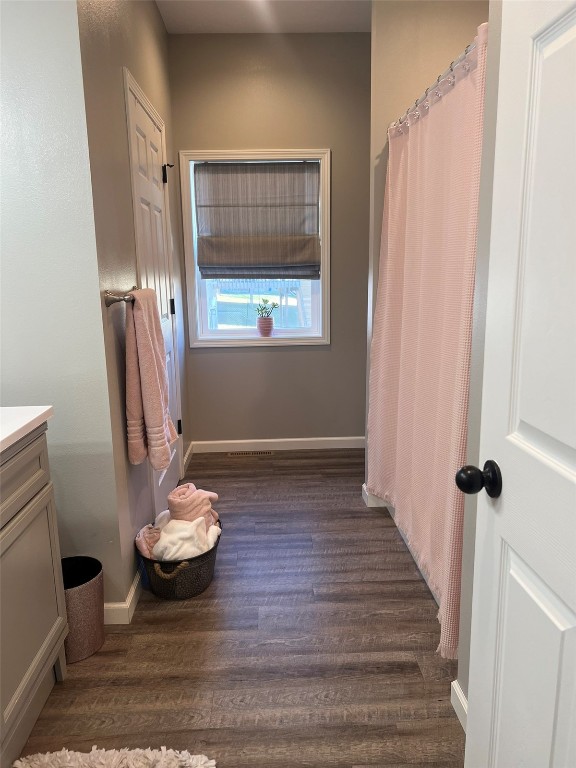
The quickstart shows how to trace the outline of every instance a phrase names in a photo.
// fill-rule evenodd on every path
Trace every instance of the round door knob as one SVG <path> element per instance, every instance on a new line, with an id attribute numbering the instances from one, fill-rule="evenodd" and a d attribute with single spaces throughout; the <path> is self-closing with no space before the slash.
<path id="1" fill-rule="evenodd" d="M 500 469 L 495 461 L 489 460 L 484 464 L 483 470 L 471 465 L 467 465 L 458 470 L 455 479 L 456 484 L 461 491 L 467 494 L 475 494 L 484 488 L 490 497 L 495 498 L 500 496 L 502 489 L 502 478 Z"/>

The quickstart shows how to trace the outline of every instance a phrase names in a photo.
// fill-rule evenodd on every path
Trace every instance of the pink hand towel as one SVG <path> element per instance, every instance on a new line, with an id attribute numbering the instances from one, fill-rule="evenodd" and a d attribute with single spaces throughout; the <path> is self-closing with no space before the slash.
<path id="1" fill-rule="evenodd" d="M 149 559 L 155 559 L 153 555 L 153 549 L 160 537 L 161 533 L 161 529 L 148 524 L 141 529 L 136 536 L 135 541 L 136 547 L 143 556 Z"/>
<path id="2" fill-rule="evenodd" d="M 190 522 L 201 516 L 204 517 L 206 524 L 206 530 L 219 519 L 217 512 L 211 507 L 211 502 L 217 500 L 218 496 L 216 493 L 199 489 L 192 483 L 188 483 L 177 487 L 168 495 L 168 506 L 172 520 L 184 520 Z"/>
<path id="3" fill-rule="evenodd" d="M 142 555 L 150 559 L 156 559 L 153 554 L 153 549 L 160 537 L 162 530 L 170 520 L 170 515 L 169 510 L 165 510 L 156 517 L 154 524 L 149 524 L 143 527 L 138 533 L 135 538 L 135 543 L 137 548 Z"/>
<path id="4" fill-rule="evenodd" d="M 130 291 L 134 299 L 133 305 L 128 302 L 126 310 L 126 406 L 128 453 L 131 464 L 141 464 L 148 455 L 152 467 L 157 470 L 166 469 L 170 463 L 170 445 L 178 437 L 169 413 L 168 386 L 165 349 L 155 291 L 149 289 Z"/>

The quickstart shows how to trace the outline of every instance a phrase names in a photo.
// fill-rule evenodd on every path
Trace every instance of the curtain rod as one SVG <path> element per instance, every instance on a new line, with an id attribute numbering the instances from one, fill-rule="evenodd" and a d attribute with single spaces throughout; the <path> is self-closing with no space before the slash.
<path id="1" fill-rule="evenodd" d="M 412 106 L 408 107 L 404 114 L 391 124 L 390 127 L 398 126 L 405 121 L 411 110 L 414 109 L 424 102 L 431 90 L 435 87 L 439 85 L 441 81 L 452 73 L 453 73 L 455 67 L 462 63 L 469 53 L 473 51 L 476 47 L 476 41 L 472 41 L 457 58 L 453 60 L 447 69 L 439 75 L 435 82 L 425 90 L 423 94 L 417 98 Z"/>

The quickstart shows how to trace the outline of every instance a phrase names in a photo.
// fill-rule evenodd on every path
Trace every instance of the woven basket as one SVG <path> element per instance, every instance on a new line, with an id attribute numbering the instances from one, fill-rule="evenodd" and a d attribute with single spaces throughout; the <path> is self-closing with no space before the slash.
<path id="1" fill-rule="evenodd" d="M 192 598 L 205 590 L 210 584 L 213 578 L 217 549 L 220 540 L 219 536 L 214 546 L 206 552 L 196 557 L 178 561 L 157 561 L 141 556 L 152 593 L 158 597 L 171 600 L 176 599 L 180 600 Z M 222 527 L 219 521 L 217 524 Z"/>

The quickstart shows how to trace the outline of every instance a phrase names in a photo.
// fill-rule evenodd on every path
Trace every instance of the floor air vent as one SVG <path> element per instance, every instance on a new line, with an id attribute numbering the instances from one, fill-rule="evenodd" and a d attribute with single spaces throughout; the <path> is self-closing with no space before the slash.
<path id="1" fill-rule="evenodd" d="M 239 451 L 235 452 L 228 452 L 227 456 L 269 456 L 273 455 L 274 451 Z"/>

